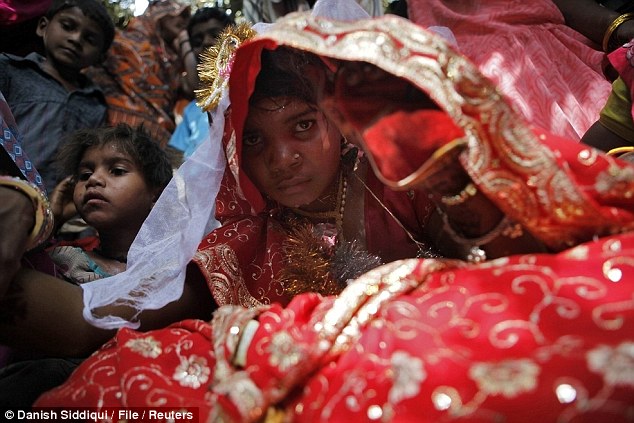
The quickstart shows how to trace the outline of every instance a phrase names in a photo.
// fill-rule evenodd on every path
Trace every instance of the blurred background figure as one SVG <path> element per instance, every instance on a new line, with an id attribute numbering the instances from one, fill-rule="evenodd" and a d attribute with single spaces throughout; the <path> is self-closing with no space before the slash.
<path id="1" fill-rule="evenodd" d="M 103 64 L 92 68 L 89 73 L 95 82 L 103 88 L 108 105 L 108 124 L 125 123 L 136 128 L 140 123 L 163 148 L 166 144 L 175 128 L 174 107 L 180 97 L 193 95 L 193 86 L 186 78 L 186 74 L 195 74 L 196 60 L 186 43 L 188 37 L 186 29 L 190 16 L 190 6 L 171 0 L 151 1 L 143 14 L 132 19 L 124 30 L 118 30 L 112 47 Z M 185 68 L 188 54 L 190 69 Z"/>
<path id="2" fill-rule="evenodd" d="M 233 18 L 220 8 L 206 7 L 198 10 L 192 17 L 187 27 L 189 38 L 189 42 L 193 55 L 199 60 L 202 52 L 215 45 L 218 37 L 225 27 L 234 23 Z M 187 104 L 182 113 L 182 118 L 171 137 L 168 146 L 178 150 L 186 158 L 190 156 L 200 144 L 205 140 L 209 133 L 209 121 L 208 116 L 193 100 Z"/>

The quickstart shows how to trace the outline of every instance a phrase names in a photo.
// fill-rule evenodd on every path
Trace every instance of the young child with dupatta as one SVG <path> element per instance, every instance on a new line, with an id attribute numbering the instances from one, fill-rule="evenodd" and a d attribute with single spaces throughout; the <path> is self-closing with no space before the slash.
<path id="1" fill-rule="evenodd" d="M 439 38 L 396 16 L 355 22 L 337 22 L 299 14 L 285 18 L 237 49 L 236 56 L 216 63 L 232 63 L 229 85 L 231 108 L 224 130 L 228 164 L 217 205 L 223 226 L 207 235 L 196 257 L 217 303 L 252 301 L 251 307 L 228 305 L 218 308 L 211 322 L 190 319 L 150 333 L 124 329 L 79 368 L 67 384 L 40 397 L 37 406 L 139 406 L 196 407 L 202 421 L 259 421 L 270 417 L 288 421 L 433 421 L 459 419 L 522 421 L 527 418 L 551 421 L 562 419 L 625 420 L 633 392 L 634 309 L 628 279 L 634 252 L 632 196 L 634 177 L 631 166 L 582 145 L 527 127 L 477 69 Z M 320 203 L 341 205 L 344 187 L 386 196 L 387 189 L 373 189 L 370 173 L 357 179 L 354 153 L 349 170 L 339 165 L 340 132 L 363 148 L 378 181 L 402 192 L 423 184 L 446 231 L 464 245 L 475 263 L 441 257 L 398 260 L 379 267 L 348 283 L 339 296 L 299 295 L 287 306 L 255 300 L 274 298 L 270 274 L 287 257 L 301 226 L 292 223 L 310 213 L 311 233 L 320 233 L 325 249 L 332 234 L 349 242 L 359 239 L 358 220 L 345 220 L 356 210 L 369 210 L 371 193 L 341 209 L 320 207 Z M 504 244 L 483 253 L 494 255 L 529 231 L 550 253 L 515 255 L 479 262 L 476 238 L 458 234 L 453 226 L 486 209 L 494 227 L 477 241 L 502 238 Z M 302 96 L 265 93 L 262 88 L 277 52 L 294 58 L 310 92 L 320 93 L 315 104 Z M 268 239 L 260 267 L 237 246 Z M 394 245 L 416 254 L 417 242 Z M 249 278 L 261 286 L 227 284 Z M 273 136 L 271 127 L 285 128 Z M 463 229 L 482 230 L 478 224 Z M 386 209 L 397 210 L 395 200 Z"/>

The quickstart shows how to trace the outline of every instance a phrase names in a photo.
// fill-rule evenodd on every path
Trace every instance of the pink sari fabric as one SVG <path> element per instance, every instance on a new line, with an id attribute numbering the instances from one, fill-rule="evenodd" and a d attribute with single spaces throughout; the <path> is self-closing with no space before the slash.
<path id="1" fill-rule="evenodd" d="M 454 1 L 434 0 L 408 0 L 409 17 L 414 22 L 425 27 L 436 25 L 448 26 L 456 37 L 460 51 L 476 63 L 483 74 L 491 79 L 526 120 L 555 134 L 578 140 L 596 120 L 610 92 L 611 86 L 603 74 L 604 55 L 600 47 L 566 25 L 562 15 L 552 0 L 458 0 Z"/>

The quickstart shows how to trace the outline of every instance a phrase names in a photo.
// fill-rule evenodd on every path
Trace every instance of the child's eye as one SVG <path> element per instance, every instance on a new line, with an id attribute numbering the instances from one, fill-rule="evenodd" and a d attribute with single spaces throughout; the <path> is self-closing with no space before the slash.
<path id="1" fill-rule="evenodd" d="M 73 30 L 75 27 L 76 26 L 74 22 L 66 21 L 60 21 L 61 25 L 64 30 L 69 31 Z"/>
<path id="2" fill-rule="evenodd" d="M 92 174 L 93 173 L 88 171 L 78 172 L 77 179 L 79 181 L 87 181 L 90 177 Z"/>
<path id="3" fill-rule="evenodd" d="M 96 43 L 96 38 L 93 36 L 87 36 L 83 39 L 85 39 L 85 41 L 91 45 L 95 45 Z"/>
<path id="4" fill-rule="evenodd" d="M 304 132 L 310 130 L 314 125 L 315 124 L 315 120 L 304 120 L 297 123 L 295 129 L 298 132 Z"/>
<path id="5" fill-rule="evenodd" d="M 127 170 L 122 168 L 113 168 L 111 171 L 112 174 L 116 176 L 121 176 L 127 173 Z"/>
<path id="6" fill-rule="evenodd" d="M 252 147 L 257 145 L 261 143 L 261 141 L 260 137 L 256 136 L 247 136 L 243 137 L 243 145 L 246 147 Z"/>

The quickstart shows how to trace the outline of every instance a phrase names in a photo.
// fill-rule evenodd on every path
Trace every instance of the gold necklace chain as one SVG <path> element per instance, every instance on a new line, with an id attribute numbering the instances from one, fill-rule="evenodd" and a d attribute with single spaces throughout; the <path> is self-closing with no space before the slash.
<path id="1" fill-rule="evenodd" d="M 339 177 L 339 184 L 337 194 L 337 198 L 334 210 L 322 212 L 313 212 L 291 207 L 290 209 L 295 213 L 299 215 L 313 219 L 320 220 L 334 219 L 337 231 L 343 237 L 343 219 L 344 215 L 347 191 L 347 178 L 341 170 Z"/>
<path id="2" fill-rule="evenodd" d="M 354 175 L 356 178 L 371 195 L 377 202 L 389 215 L 406 234 L 413 243 L 417 246 L 418 250 L 418 257 L 429 257 L 430 255 L 429 248 L 426 244 L 416 240 L 412 233 L 409 231 L 407 229 L 393 213 L 378 197 L 361 178 L 355 173 Z"/>

